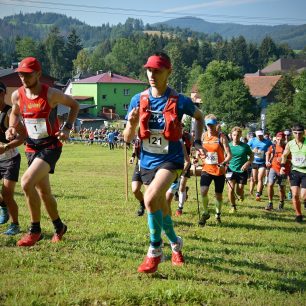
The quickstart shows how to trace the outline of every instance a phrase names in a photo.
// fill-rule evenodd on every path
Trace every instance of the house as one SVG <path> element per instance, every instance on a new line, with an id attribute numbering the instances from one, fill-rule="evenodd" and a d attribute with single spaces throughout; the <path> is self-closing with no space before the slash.
<path id="1" fill-rule="evenodd" d="M 10 102 L 10 98 L 12 93 L 18 88 L 23 85 L 22 84 L 19 77 L 17 72 L 15 72 L 15 69 L 9 68 L 5 69 L 0 69 L 0 81 L 4 83 L 7 87 L 7 97 L 6 102 Z M 42 75 L 41 78 L 41 82 L 45 83 L 52 87 L 54 86 L 55 79 L 53 77 L 46 75 Z"/>
<path id="2" fill-rule="evenodd" d="M 273 102 L 274 98 L 274 92 L 273 90 L 276 84 L 278 83 L 282 76 L 280 75 L 271 76 L 253 75 L 244 75 L 244 83 L 249 89 L 250 93 L 255 99 L 260 100 L 261 114 L 261 128 L 265 131 L 266 113 L 266 109 L 269 103 Z"/>
<path id="3" fill-rule="evenodd" d="M 300 59 L 288 59 L 280 58 L 260 71 L 262 75 L 263 74 L 266 75 L 278 73 L 278 74 L 283 73 L 294 72 L 299 73 L 304 69 L 306 69 L 306 60 Z"/>
<path id="4" fill-rule="evenodd" d="M 147 83 L 127 77 L 116 74 L 109 72 L 104 73 L 72 82 L 72 93 L 73 97 L 84 97 L 82 96 L 92 97 L 92 100 L 87 100 L 87 104 L 89 103 L 97 107 L 89 109 L 89 113 L 94 116 L 112 120 L 115 119 L 124 118 L 131 98 L 137 93 L 141 92 L 147 88 Z"/>

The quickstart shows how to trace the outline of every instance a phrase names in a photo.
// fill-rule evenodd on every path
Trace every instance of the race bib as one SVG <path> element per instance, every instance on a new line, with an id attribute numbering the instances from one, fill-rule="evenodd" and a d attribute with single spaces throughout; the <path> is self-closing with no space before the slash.
<path id="1" fill-rule="evenodd" d="M 263 151 L 257 151 L 254 155 L 255 158 L 260 159 L 264 159 L 264 156 L 265 152 Z"/>
<path id="2" fill-rule="evenodd" d="M 143 140 L 143 150 L 150 153 L 159 154 L 168 154 L 169 148 L 169 141 L 164 138 L 163 134 L 154 132 L 156 133 L 151 132 L 151 134 L 149 138 Z"/>
<path id="3" fill-rule="evenodd" d="M 46 119 L 44 118 L 25 118 L 24 120 L 27 131 L 29 137 L 33 139 L 38 139 L 45 138 L 49 136 L 47 130 Z"/>
<path id="4" fill-rule="evenodd" d="M 292 164 L 297 167 L 304 168 L 306 167 L 306 157 L 301 155 L 297 155 L 292 157 Z"/>
<path id="5" fill-rule="evenodd" d="M 207 152 L 207 155 L 205 159 L 205 163 L 211 165 L 219 164 L 218 163 L 218 157 L 217 152 Z"/>

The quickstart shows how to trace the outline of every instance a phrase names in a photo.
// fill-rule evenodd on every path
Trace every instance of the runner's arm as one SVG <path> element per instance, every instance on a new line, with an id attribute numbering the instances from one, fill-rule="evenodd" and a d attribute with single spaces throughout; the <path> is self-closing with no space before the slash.
<path id="1" fill-rule="evenodd" d="M 13 92 L 11 97 L 12 107 L 11 112 L 9 118 L 9 126 L 6 132 L 6 137 L 9 141 L 10 140 L 14 139 L 17 135 L 17 127 L 21 121 L 20 118 L 21 115 L 19 105 L 19 95 L 17 90 Z"/>
<path id="2" fill-rule="evenodd" d="M 135 107 L 137 108 L 133 108 L 130 113 L 129 113 L 127 122 L 126 127 L 123 132 L 124 140 L 125 142 L 130 143 L 134 137 L 136 133 L 136 129 L 138 125 L 139 119 L 139 107 Z"/>
<path id="3" fill-rule="evenodd" d="M 79 111 L 79 104 L 71 97 L 63 93 L 59 90 L 53 88 L 49 88 L 48 93 L 48 101 L 51 107 L 53 108 L 57 106 L 59 104 L 64 105 L 70 108 L 70 110 L 65 124 L 61 130 L 57 133 L 58 138 L 62 140 L 68 139 L 69 137 L 70 131 L 77 117 L 77 115 Z"/>
<path id="4" fill-rule="evenodd" d="M 244 164 L 241 168 L 242 171 L 246 171 L 253 162 L 254 160 L 254 154 L 250 149 L 250 154 L 248 155 L 249 157 L 248 161 Z"/>
<path id="5" fill-rule="evenodd" d="M 284 151 L 281 158 L 281 165 L 280 174 L 285 174 L 285 166 L 287 159 L 287 158 L 291 152 L 288 143 L 287 143 Z"/>
<path id="6" fill-rule="evenodd" d="M 232 154 L 229 146 L 227 138 L 226 139 L 225 135 L 222 135 L 220 140 L 221 140 L 222 145 L 224 150 L 225 155 L 226 155 L 224 160 L 223 163 L 223 164 L 227 164 L 231 159 L 232 158 Z"/>

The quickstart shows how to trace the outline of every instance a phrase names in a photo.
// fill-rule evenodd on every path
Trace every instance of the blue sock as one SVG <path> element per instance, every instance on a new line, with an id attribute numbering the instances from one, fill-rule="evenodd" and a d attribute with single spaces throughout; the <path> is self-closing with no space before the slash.
<path id="1" fill-rule="evenodd" d="M 172 244 L 177 242 L 177 236 L 174 230 L 173 223 L 170 215 L 166 215 L 163 219 L 163 228 L 166 235 Z"/>
<path id="2" fill-rule="evenodd" d="M 159 210 L 151 214 L 150 212 L 147 214 L 148 218 L 148 224 L 150 232 L 150 243 L 154 248 L 158 248 L 161 244 L 161 233 L 163 226 L 163 221 L 162 210 Z"/>

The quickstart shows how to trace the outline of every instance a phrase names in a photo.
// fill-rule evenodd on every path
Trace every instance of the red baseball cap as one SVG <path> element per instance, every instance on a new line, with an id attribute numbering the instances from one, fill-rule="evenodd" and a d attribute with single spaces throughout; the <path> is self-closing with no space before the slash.
<path id="1" fill-rule="evenodd" d="M 276 137 L 278 137 L 285 138 L 285 134 L 282 132 L 277 132 Z"/>
<path id="2" fill-rule="evenodd" d="M 150 68 L 159 69 L 163 68 L 170 69 L 171 67 L 171 62 L 165 58 L 161 56 L 157 55 L 153 55 L 149 57 L 146 64 L 145 63 L 144 68 Z"/>
<path id="3" fill-rule="evenodd" d="M 19 63 L 18 69 L 17 67 L 16 72 L 21 72 L 28 73 L 37 72 L 41 71 L 41 65 L 39 61 L 36 58 L 32 57 L 28 57 L 24 59 Z"/>

